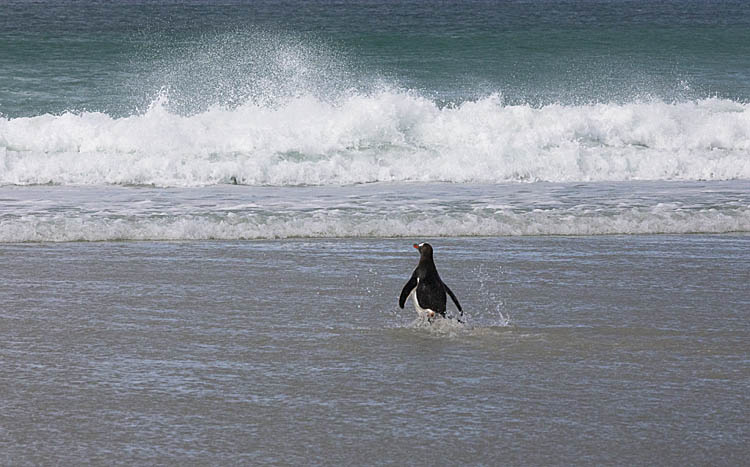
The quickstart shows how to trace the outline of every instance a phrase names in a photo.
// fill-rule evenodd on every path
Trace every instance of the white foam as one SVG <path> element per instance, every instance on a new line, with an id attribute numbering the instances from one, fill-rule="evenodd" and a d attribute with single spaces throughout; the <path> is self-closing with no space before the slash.
<path id="1" fill-rule="evenodd" d="M 371 94 L 351 94 L 331 102 L 308 95 L 291 98 L 273 105 L 246 104 L 233 108 L 216 107 L 187 117 L 167 111 L 166 97 L 159 98 L 145 113 L 117 119 L 96 111 L 0 120 L 0 184 L 137 184 L 163 186 L 198 186 L 228 183 L 232 180 L 251 185 L 332 185 L 387 181 L 444 181 L 455 182 L 671 180 L 711 180 L 750 179 L 750 105 L 716 98 L 681 103 L 645 102 L 575 106 L 553 105 L 537 108 L 526 105 L 504 105 L 499 95 L 444 108 L 425 98 L 407 92 L 387 91 Z"/>
<path id="2" fill-rule="evenodd" d="M 222 213 L 198 215 L 150 215 L 128 216 L 106 213 L 77 214 L 73 212 L 0 216 L 0 242 L 53 241 L 155 240 L 256 239 L 355 237 L 406 237 L 558 235 L 658 234 L 750 232 L 750 205 L 723 209 L 688 209 L 657 206 L 599 213 L 587 210 L 539 210 L 528 212 L 459 213 L 409 212 L 362 216 L 338 210 L 289 213 L 275 215 L 268 213 Z"/>

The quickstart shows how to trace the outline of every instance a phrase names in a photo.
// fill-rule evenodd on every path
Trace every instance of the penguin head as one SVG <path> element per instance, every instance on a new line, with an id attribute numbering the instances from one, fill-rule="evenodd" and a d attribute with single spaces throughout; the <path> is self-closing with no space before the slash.
<path id="1" fill-rule="evenodd" d="M 421 257 L 426 258 L 432 258 L 433 254 L 433 251 L 432 246 L 428 243 L 422 242 L 424 243 L 415 244 L 412 246 L 420 252 Z"/>

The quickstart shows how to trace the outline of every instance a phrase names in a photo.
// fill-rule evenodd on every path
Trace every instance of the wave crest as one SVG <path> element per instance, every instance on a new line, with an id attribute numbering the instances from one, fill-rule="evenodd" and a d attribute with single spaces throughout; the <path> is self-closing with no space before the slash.
<path id="1" fill-rule="evenodd" d="M 722 99 L 707 99 L 676 103 L 656 101 L 624 104 L 556 105 L 537 107 L 526 105 L 505 105 L 499 94 L 446 107 L 409 92 L 390 90 L 367 94 L 352 94 L 332 102 L 309 95 L 294 97 L 273 105 L 249 103 L 230 108 L 216 106 L 188 117 L 168 111 L 166 95 L 157 99 L 145 113 L 117 118 L 96 111 L 0 120 L 0 184 L 126 184 L 168 186 L 200 186 L 235 182 L 251 185 L 332 185 L 388 181 L 435 181 L 492 183 L 515 181 L 724 180 L 750 178 L 750 105 Z"/>

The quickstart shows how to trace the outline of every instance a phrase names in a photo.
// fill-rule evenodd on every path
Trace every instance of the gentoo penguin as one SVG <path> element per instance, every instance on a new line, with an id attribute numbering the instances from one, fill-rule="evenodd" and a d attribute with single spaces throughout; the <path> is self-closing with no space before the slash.
<path id="1" fill-rule="evenodd" d="M 414 294 L 414 302 L 417 312 L 421 316 L 426 316 L 430 321 L 437 313 L 445 318 L 446 310 L 446 291 L 450 296 L 463 317 L 462 308 L 457 298 L 447 285 L 440 278 L 433 259 L 433 249 L 429 243 L 421 243 L 412 245 L 420 251 L 420 260 L 410 279 L 403 288 L 399 300 L 399 305 L 402 309 L 408 297 Z"/>

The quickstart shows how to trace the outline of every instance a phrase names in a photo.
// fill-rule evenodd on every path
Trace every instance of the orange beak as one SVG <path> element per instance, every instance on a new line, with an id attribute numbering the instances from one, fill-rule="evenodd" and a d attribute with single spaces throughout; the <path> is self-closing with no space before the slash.
<path id="1" fill-rule="evenodd" d="M 413 244 L 413 246 L 415 249 L 419 249 L 419 245 L 417 244 Z"/>

